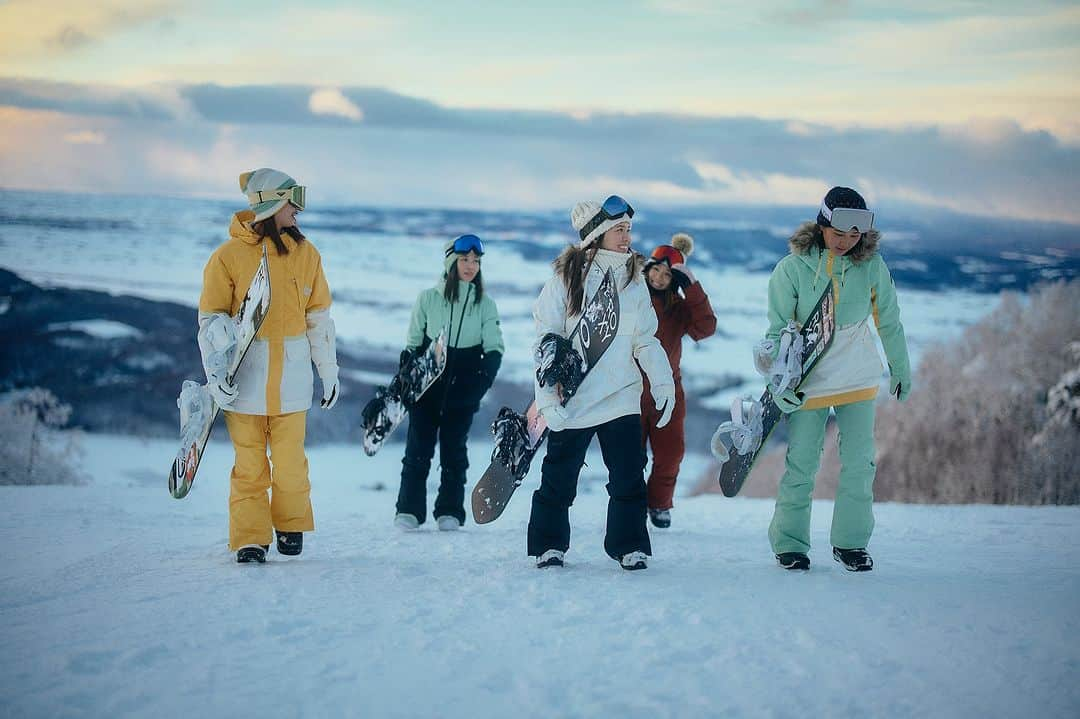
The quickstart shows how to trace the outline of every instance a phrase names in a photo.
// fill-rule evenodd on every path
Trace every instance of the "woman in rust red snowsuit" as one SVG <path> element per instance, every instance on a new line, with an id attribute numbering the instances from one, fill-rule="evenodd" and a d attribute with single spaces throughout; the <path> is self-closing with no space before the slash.
<path id="1" fill-rule="evenodd" d="M 657 410 L 650 393 L 647 376 L 641 399 L 643 442 L 651 445 L 653 457 L 652 467 L 647 483 L 649 517 L 655 527 L 664 528 L 670 527 L 670 515 L 677 476 L 685 451 L 684 425 L 686 409 L 680 370 L 683 336 L 688 335 L 697 342 L 715 333 L 717 321 L 708 298 L 702 287 L 684 263 L 694 249 L 691 235 L 679 233 L 672 237 L 671 244 L 657 247 L 646 264 L 644 271 L 658 321 L 657 335 L 669 359 L 676 386 L 676 402 L 674 415 L 665 427 L 656 427 L 661 415 Z"/>

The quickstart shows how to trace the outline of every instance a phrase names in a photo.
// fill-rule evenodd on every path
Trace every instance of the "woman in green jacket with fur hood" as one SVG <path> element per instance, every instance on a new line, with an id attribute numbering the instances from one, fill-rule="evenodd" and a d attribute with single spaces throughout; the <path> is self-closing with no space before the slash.
<path id="1" fill-rule="evenodd" d="M 907 346 L 891 275 L 878 250 L 880 233 L 872 228 L 874 216 L 859 193 L 847 187 L 833 187 L 825 196 L 816 221 L 803 224 L 789 241 L 791 252 L 776 265 L 769 282 L 769 327 L 767 338 L 776 342 L 789 320 L 804 324 L 827 283 L 832 284 L 836 309 L 836 332 L 831 346 L 796 393 L 789 389 L 776 397 L 777 405 L 788 415 L 789 447 L 768 536 L 779 563 L 786 569 L 809 569 L 811 497 L 823 447 L 830 407 L 836 413 L 840 436 L 839 450 L 841 468 L 830 533 L 834 558 L 851 571 L 869 571 L 874 564 L 866 549 L 874 526 L 872 487 L 876 471 L 874 437 L 875 400 L 883 370 L 869 324 L 872 317 L 885 350 L 890 372 L 890 392 L 903 402 L 911 391 L 911 377 Z"/>

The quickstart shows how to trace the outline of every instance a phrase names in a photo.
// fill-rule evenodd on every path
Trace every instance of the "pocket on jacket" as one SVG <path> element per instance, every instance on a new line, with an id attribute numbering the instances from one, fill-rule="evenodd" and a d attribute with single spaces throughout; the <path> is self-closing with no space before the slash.
<path id="1" fill-rule="evenodd" d="M 310 409 L 314 386 L 309 342 L 305 336 L 284 339 L 284 356 L 281 385 L 281 409 L 283 413 Z"/>
<path id="2" fill-rule="evenodd" d="M 266 391 L 269 369 L 269 341 L 261 339 L 256 339 L 251 344 L 236 374 L 235 381 L 238 388 L 238 396 L 232 408 L 236 412 L 246 414 L 264 414 L 266 410 Z"/>

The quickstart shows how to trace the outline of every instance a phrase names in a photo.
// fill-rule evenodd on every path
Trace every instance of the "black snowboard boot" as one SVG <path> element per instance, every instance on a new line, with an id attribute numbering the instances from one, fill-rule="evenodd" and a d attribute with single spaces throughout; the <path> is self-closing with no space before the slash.
<path id="1" fill-rule="evenodd" d="M 237 563 L 265 563 L 266 559 L 266 553 L 268 549 L 268 545 L 247 545 L 237 550 Z"/>
<path id="2" fill-rule="evenodd" d="M 784 569 L 793 570 L 801 570 L 805 571 L 810 569 L 810 562 L 809 558 L 806 554 L 798 552 L 788 552 L 775 555 L 779 565 Z"/>
<path id="3" fill-rule="evenodd" d="M 650 508 L 648 511 L 651 523 L 658 528 L 669 528 L 671 524 L 671 519 L 670 510 L 664 508 L 663 510 Z"/>
<path id="4" fill-rule="evenodd" d="M 303 532 L 294 532 L 276 531 L 277 539 L 277 550 L 279 554 L 291 556 L 299 555 L 302 551 L 303 539 Z"/>
<path id="5" fill-rule="evenodd" d="M 873 560 L 865 549 L 861 548 L 849 549 L 834 548 L 833 547 L 833 554 L 834 559 L 844 565 L 847 570 L 855 572 L 871 571 L 873 567 Z"/>

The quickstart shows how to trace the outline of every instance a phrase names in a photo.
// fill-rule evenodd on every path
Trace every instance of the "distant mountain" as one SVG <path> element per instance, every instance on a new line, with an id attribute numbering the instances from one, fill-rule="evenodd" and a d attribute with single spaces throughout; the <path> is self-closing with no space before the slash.
<path id="1" fill-rule="evenodd" d="M 196 304 L 206 258 L 224 239 L 235 202 L 171 197 L 95 195 L 12 191 L 0 212 L 0 242 L 5 270 L 0 270 L 0 390 L 43 385 L 74 407 L 73 423 L 91 430 L 171 436 L 177 433 L 176 395 L 182 379 L 203 377 L 196 344 Z M 531 393 L 532 305 L 556 255 L 573 238 L 565 211 L 525 212 L 321 205 L 316 202 L 301 216 L 301 226 L 321 252 L 333 292 L 344 397 L 333 412 L 312 411 L 308 417 L 311 440 L 358 441 L 360 410 L 378 384 L 388 381 L 402 345 L 414 297 L 434 283 L 441 268 L 443 242 L 466 231 L 479 234 L 490 247 L 483 264 L 486 287 L 497 300 L 508 349 L 500 376 L 474 421 L 472 432 L 481 436 L 501 405 L 524 407 Z M 883 253 L 904 296 L 903 316 L 913 354 L 934 341 L 953 335 L 988 311 L 1000 289 L 1025 290 L 1039 281 L 1080 276 L 1080 229 L 1074 226 L 995 220 L 898 207 L 882 209 Z M 805 207 L 711 207 L 667 209 L 641 207 L 634 219 L 635 248 L 646 253 L 679 230 L 693 233 L 697 248 L 691 261 L 721 319 L 716 337 L 698 345 L 688 343 L 682 359 L 688 402 L 687 445 L 703 448 L 735 392 L 756 390 L 759 382 L 749 360 L 749 349 L 764 329 L 767 273 L 786 252 L 787 235 L 810 214 Z"/>
<path id="2" fill-rule="evenodd" d="M 205 381 L 196 340 L 197 310 L 177 303 L 85 290 L 42 288 L 0 268 L 0 392 L 29 387 L 45 387 L 74 409 L 69 425 L 91 431 L 162 437 L 178 435 L 177 395 L 183 379 Z M 361 408 L 374 395 L 375 385 L 388 379 L 397 368 L 396 356 L 354 350 L 338 345 L 338 360 L 341 368 L 342 398 L 330 413 L 314 408 L 308 415 L 309 441 L 355 442 L 359 450 Z M 488 425 L 503 404 L 523 408 L 530 399 L 532 387 L 502 380 L 486 396 L 471 429 L 473 436 L 488 436 Z M 687 409 L 700 422 L 688 422 L 688 435 L 699 443 L 705 442 L 722 415 L 703 408 L 691 397 Z M 405 431 L 403 426 L 394 440 L 404 441 Z M 321 397 L 318 378 L 314 390 Z"/>
<path id="3" fill-rule="evenodd" d="M 0 391 L 37 386 L 49 388 L 60 400 L 73 406 L 71 425 L 91 431 L 167 437 L 178 433 L 177 395 L 183 379 L 204 380 L 196 339 L 197 311 L 190 306 L 86 290 L 43 289 L 0 268 Z M 363 390 L 345 380 L 345 393 L 331 423 L 314 422 L 317 432 L 341 439 L 355 428 Z M 390 369 L 377 359 L 365 358 L 363 364 L 380 369 Z M 346 367 L 362 362 L 345 352 L 340 357 Z"/>

